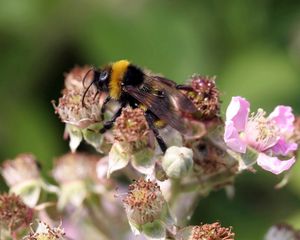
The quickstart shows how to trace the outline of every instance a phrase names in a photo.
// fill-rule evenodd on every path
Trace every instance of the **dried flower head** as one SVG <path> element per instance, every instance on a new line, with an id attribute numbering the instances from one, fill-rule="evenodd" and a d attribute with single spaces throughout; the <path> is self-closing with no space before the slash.
<path id="1" fill-rule="evenodd" d="M 23 227 L 29 226 L 30 222 L 32 221 L 33 213 L 33 209 L 30 208 L 24 204 L 20 197 L 14 194 L 9 194 L 5 193 L 1 195 L 0 196 L 0 229 L 2 228 L 7 229 L 11 232 L 15 231 Z"/>
<path id="2" fill-rule="evenodd" d="M 68 153 L 56 159 L 54 168 L 52 173 L 56 181 L 60 183 L 65 183 L 78 180 L 93 179 L 97 179 L 96 167 L 99 157 L 95 155 L 91 155 L 80 153 Z"/>
<path id="3" fill-rule="evenodd" d="M 231 228 L 226 228 L 221 226 L 220 223 L 216 222 L 216 223 L 202 225 L 193 227 L 192 234 L 190 240 L 207 240 L 205 239 L 214 240 L 233 240 L 235 234 L 233 233 Z"/>
<path id="4" fill-rule="evenodd" d="M 91 73 L 87 75 L 86 75 L 92 67 L 87 65 L 82 67 L 76 66 L 68 73 L 63 76 L 65 76 L 64 85 L 65 83 L 65 88 L 70 90 L 75 89 L 83 90 L 84 86 L 83 85 L 83 79 L 86 78 L 85 81 L 87 86 L 92 80 L 92 75 Z"/>
<path id="5" fill-rule="evenodd" d="M 159 186 L 155 182 L 148 180 L 143 179 L 139 179 L 129 186 L 129 191 L 123 200 L 125 207 L 126 212 L 129 220 L 130 221 L 137 225 L 141 225 L 152 222 L 161 218 L 162 213 L 164 209 L 165 203 L 162 193 Z"/>
<path id="6" fill-rule="evenodd" d="M 101 106 L 100 101 L 100 97 L 97 93 L 95 89 L 90 89 L 87 93 L 85 97 L 85 107 L 82 106 L 83 91 L 79 89 L 65 89 L 63 92 L 63 96 L 59 100 L 58 105 L 52 102 L 55 109 L 55 113 L 59 115 L 60 118 L 63 122 L 71 124 L 81 128 L 84 128 L 90 125 L 101 121 L 100 116 Z"/>
<path id="7" fill-rule="evenodd" d="M 192 101 L 198 110 L 200 114 L 201 119 L 205 120 L 209 120 L 217 116 L 219 113 L 220 108 L 219 91 L 216 86 L 215 81 L 215 77 L 207 77 L 196 75 L 192 76 L 192 77 L 190 81 L 191 86 L 193 90 L 191 91 L 185 91 L 186 96 Z"/>
<path id="8" fill-rule="evenodd" d="M 24 238 L 24 240 L 64 240 L 65 238 L 65 233 L 61 226 L 55 227 L 51 227 L 47 224 L 43 222 L 39 222 L 37 227 L 36 231 L 32 231 L 29 235 Z"/>
<path id="9" fill-rule="evenodd" d="M 115 137 L 115 139 L 121 142 L 133 143 L 137 141 L 142 141 L 148 139 L 149 131 L 148 125 L 144 115 L 144 111 L 142 109 L 138 108 L 133 109 L 129 107 L 127 107 L 122 110 L 122 114 L 117 119 L 115 123 L 113 133 Z"/>
<path id="10" fill-rule="evenodd" d="M 206 224 L 198 226 L 191 226 L 183 229 L 177 234 L 176 239 L 177 240 L 234 240 L 235 235 L 232 231 L 232 227 L 226 228 L 221 226 L 219 222 L 217 222 L 210 224 Z"/>
<path id="11" fill-rule="evenodd" d="M 1 173 L 2 175 L 9 187 L 12 187 L 20 183 L 23 183 L 24 181 L 38 179 L 40 176 L 39 166 L 38 166 L 36 158 L 34 155 L 26 153 L 18 155 L 14 160 L 6 160 L 2 165 L 1 169 Z"/>

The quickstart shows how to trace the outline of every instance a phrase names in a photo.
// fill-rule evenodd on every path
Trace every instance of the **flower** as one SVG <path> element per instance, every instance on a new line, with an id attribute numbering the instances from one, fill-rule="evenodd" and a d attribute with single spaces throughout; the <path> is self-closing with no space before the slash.
<path id="1" fill-rule="evenodd" d="M 129 186 L 129 191 L 123 200 L 128 217 L 137 225 L 142 225 L 153 221 L 160 218 L 163 208 L 165 204 L 165 201 L 159 187 L 156 183 L 149 180 L 139 179 Z"/>
<path id="2" fill-rule="evenodd" d="M 197 226 L 191 226 L 181 229 L 176 235 L 175 239 L 178 240 L 234 240 L 235 235 L 232 231 L 232 227 L 226 228 L 227 227 L 222 227 L 219 222 L 214 222 L 216 223 L 209 224 L 205 224 Z"/>
<path id="3" fill-rule="evenodd" d="M 84 100 L 84 107 L 82 101 L 85 91 L 83 80 L 90 68 L 86 66 L 84 67 L 76 67 L 69 72 L 65 77 L 65 87 L 62 92 L 62 96 L 59 98 L 57 106 L 54 100 L 52 103 L 56 114 L 58 114 L 62 122 L 66 123 L 65 138 L 70 137 L 70 147 L 73 153 L 76 150 L 83 138 L 90 144 L 94 146 L 96 150 L 101 151 L 101 147 L 103 137 L 98 131 L 102 126 L 101 111 L 102 105 L 106 97 L 106 94 L 98 92 L 96 88 L 93 86 L 87 91 Z M 92 79 L 89 73 L 85 81 L 90 83 Z M 111 111 L 107 111 L 108 115 Z"/>
<path id="4" fill-rule="evenodd" d="M 150 131 L 142 109 L 138 108 L 133 109 L 129 107 L 125 107 L 122 111 L 121 115 L 117 119 L 114 125 L 113 133 L 114 137 L 114 142 L 109 153 L 109 158 L 108 177 L 113 172 L 121 169 L 127 166 L 130 161 L 132 165 L 137 171 L 146 174 L 148 174 L 152 172 L 154 168 L 153 156 L 154 154 L 154 141 L 152 133 Z"/>
<path id="5" fill-rule="evenodd" d="M 190 81 L 191 90 L 185 91 L 185 95 L 192 101 L 199 112 L 197 113 L 200 114 L 200 119 L 205 120 L 209 120 L 219 115 L 220 108 L 219 91 L 216 86 L 215 81 L 215 77 L 208 77 L 196 75 L 192 76 L 192 77 Z"/>
<path id="6" fill-rule="evenodd" d="M 127 107 L 123 109 L 121 114 L 117 119 L 114 125 L 113 133 L 116 140 L 120 142 L 126 142 L 132 144 L 134 144 L 133 148 L 141 148 L 136 144 L 144 144 L 144 145 L 148 144 L 149 134 L 149 128 L 146 120 L 144 114 L 145 114 L 143 110 L 139 108 L 133 109 L 129 107 Z"/>
<path id="7" fill-rule="evenodd" d="M 91 192 L 102 193 L 105 191 L 106 187 L 108 187 L 110 182 L 106 180 L 102 179 L 100 180 L 97 174 L 97 166 L 99 159 L 99 157 L 95 155 L 91 155 L 80 153 L 68 153 L 56 159 L 54 168 L 52 172 L 53 177 L 60 185 L 60 191 L 58 203 L 58 208 L 63 209 L 70 202 L 73 206 L 80 207 L 86 197 L 87 198 Z"/>
<path id="8" fill-rule="evenodd" d="M 23 200 L 28 206 L 33 207 L 37 204 L 40 195 L 43 182 L 40 175 L 40 170 L 35 156 L 28 153 L 20 154 L 13 160 L 8 160 L 4 161 L 1 167 L 1 173 L 8 186 L 10 187 L 10 192 L 14 192 L 18 195 L 20 195 Z"/>
<path id="9" fill-rule="evenodd" d="M 249 102 L 245 99 L 241 97 L 233 97 L 226 111 L 226 117 L 224 138 L 225 142 L 230 149 L 240 153 L 246 153 L 247 147 L 255 150 L 259 153 L 257 159 L 257 164 L 265 170 L 269 171 L 275 174 L 279 174 L 288 169 L 294 164 L 296 158 L 292 157 L 287 160 L 281 160 L 277 157 L 282 156 L 286 157 L 298 148 L 297 144 L 289 140 L 293 133 L 294 129 L 293 123 L 295 118 L 292 112 L 292 108 L 287 106 L 277 106 L 271 114 L 267 118 L 264 110 L 258 109 L 257 113 L 249 116 L 250 106 Z"/>
<path id="10" fill-rule="evenodd" d="M 171 220 L 169 213 L 167 204 L 160 189 L 160 188 L 156 182 L 149 180 L 141 179 L 136 180 L 133 184 L 131 184 L 128 189 L 128 192 L 123 199 L 125 209 L 132 231 L 136 234 L 143 232 L 146 236 L 150 236 L 154 239 L 164 239 L 166 233 L 165 226 L 166 223 Z"/>
<path id="11" fill-rule="evenodd" d="M 22 199 L 18 196 L 14 194 L 9 194 L 5 193 L 0 195 L 0 229 L 2 228 L 6 228 L 11 232 L 17 231 L 20 228 L 29 226 L 29 225 L 32 220 L 34 211 L 23 203 Z"/>
<path id="12" fill-rule="evenodd" d="M 64 229 L 61 228 L 61 226 L 56 227 L 52 227 L 45 223 L 40 221 L 38 224 L 37 228 L 34 232 L 32 229 L 32 231 L 29 235 L 24 238 L 24 240 L 62 240 L 67 239 L 64 237 L 65 235 Z"/>

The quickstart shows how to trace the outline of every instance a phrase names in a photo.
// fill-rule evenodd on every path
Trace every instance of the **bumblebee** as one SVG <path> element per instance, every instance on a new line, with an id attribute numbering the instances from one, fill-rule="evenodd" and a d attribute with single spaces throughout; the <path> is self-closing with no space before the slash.
<path id="1" fill-rule="evenodd" d="M 120 108 L 116 111 L 111 120 L 105 122 L 103 128 L 99 131 L 103 134 L 106 130 L 111 129 L 116 119 L 121 115 L 122 109 L 128 105 L 134 108 L 142 108 L 145 113 L 145 117 L 150 128 L 153 132 L 162 151 L 165 152 L 167 148 L 167 145 L 159 134 L 158 127 L 169 125 L 183 134 L 186 132 L 186 128 L 179 112 L 179 111 L 190 112 L 195 112 L 196 110 L 193 104 L 179 89 L 186 89 L 190 87 L 183 85 L 178 85 L 174 82 L 163 77 L 151 74 L 132 64 L 126 60 L 120 60 L 107 65 L 100 69 L 93 68 L 87 72 L 86 77 L 91 70 L 93 73 L 92 81 L 85 91 L 82 99 L 82 103 L 84 107 L 84 98 L 87 92 L 92 85 L 96 86 L 98 92 L 106 92 L 108 95 L 103 104 L 101 111 L 101 117 L 104 118 L 105 109 L 107 104 L 110 100 L 115 100 L 120 103 Z"/>

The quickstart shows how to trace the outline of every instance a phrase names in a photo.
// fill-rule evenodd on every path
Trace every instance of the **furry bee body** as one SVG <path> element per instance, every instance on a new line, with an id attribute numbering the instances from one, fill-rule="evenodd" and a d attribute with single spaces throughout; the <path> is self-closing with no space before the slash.
<path id="1" fill-rule="evenodd" d="M 184 122 L 183 122 L 178 110 L 189 112 L 194 112 L 195 108 L 188 98 L 187 98 L 178 90 L 178 86 L 175 82 L 159 76 L 147 73 L 140 68 L 132 64 L 126 60 L 120 60 L 107 65 L 100 69 L 93 69 L 94 74 L 92 84 L 94 84 L 99 92 L 105 92 L 109 94 L 103 105 L 101 113 L 103 115 L 105 111 L 105 105 L 112 99 L 118 101 L 121 105 L 119 110 L 115 114 L 111 120 L 105 123 L 103 129 L 99 130 L 103 133 L 112 127 L 115 120 L 121 113 L 123 108 L 129 104 L 133 109 L 138 107 L 144 110 L 146 119 L 155 136 L 162 151 L 165 152 L 167 147 L 163 140 L 159 135 L 157 127 L 163 127 L 169 125 L 182 133 L 185 132 Z"/>

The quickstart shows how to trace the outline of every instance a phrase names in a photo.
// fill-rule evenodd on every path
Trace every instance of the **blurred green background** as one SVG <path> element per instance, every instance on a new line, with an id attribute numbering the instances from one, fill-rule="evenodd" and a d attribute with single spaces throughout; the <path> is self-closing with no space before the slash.
<path id="1" fill-rule="evenodd" d="M 112 0 L 102 1 L 90 0 L 82 1 L 78 0 L 50 1 L 32 0 L 22 1 L 12 0 L 6 1 L 0 0 L 0 108 L 0 160 L 11 158 L 22 152 L 34 152 L 43 163 L 45 171 L 50 170 L 52 158 L 68 151 L 67 143 L 62 140 L 63 126 L 55 115 L 50 101 L 59 97 L 63 82 L 63 73 L 68 72 L 73 66 L 86 64 L 101 65 L 114 60 L 126 58 L 139 65 L 144 66 L 177 81 L 182 82 L 194 73 L 217 76 L 217 84 L 222 92 L 223 114 L 232 95 L 242 95 L 251 102 L 253 111 L 259 106 L 270 112 L 276 104 L 292 105 L 296 114 L 300 113 L 299 97 L 300 89 L 300 1 L 261 0 L 243 1 L 238 0 L 226 1 L 217 0 L 205 1 L 191 0 L 187 1 L 161 0 Z M 193 219 L 194 224 L 220 220 L 223 225 L 232 225 L 239 239 L 247 240 L 260 239 L 271 224 L 285 221 L 300 229 L 300 173 L 300 163 L 292 171 L 291 181 L 287 187 L 281 190 L 275 190 L 274 186 L 281 178 L 259 171 L 255 174 L 246 173 L 238 177 L 236 187 L 236 198 L 228 200 L 224 191 L 213 193 L 206 199 L 202 200 Z M 2 190 L 4 185 L 1 180 Z"/>

